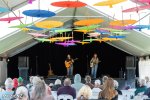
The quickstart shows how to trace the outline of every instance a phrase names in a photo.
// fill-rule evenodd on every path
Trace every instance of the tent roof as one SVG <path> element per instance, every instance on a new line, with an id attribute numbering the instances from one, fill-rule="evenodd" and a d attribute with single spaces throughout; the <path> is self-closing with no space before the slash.
<path id="1" fill-rule="evenodd" d="M 74 9 L 76 8 L 66 8 L 48 7 L 50 8 L 57 13 L 57 15 L 51 18 L 49 18 L 47 19 L 58 20 L 64 22 L 66 27 L 68 27 L 72 25 L 72 20 L 78 20 L 88 18 L 95 16 L 105 19 L 107 21 L 102 25 L 107 26 L 109 21 L 113 20 L 114 18 L 117 19 L 121 20 L 122 19 L 121 8 L 123 6 L 123 8 L 129 8 L 126 6 L 124 7 L 123 5 L 127 5 L 130 4 L 133 8 L 136 4 L 134 2 L 130 1 L 125 2 L 114 6 L 113 8 L 105 7 L 97 7 L 91 6 L 95 3 L 99 1 L 100 0 L 95 0 L 94 2 L 90 0 L 79 0 L 85 2 L 89 5 L 88 6 L 80 8 Z M 10 57 L 15 55 L 29 48 L 38 43 L 38 42 L 34 40 L 32 36 L 28 35 L 26 31 L 22 31 L 17 29 L 13 29 L 7 28 L 10 26 L 15 24 L 16 25 L 17 25 L 16 21 L 15 21 L 10 24 L 6 23 L 2 26 L 2 30 L 0 32 L 2 35 L 3 33 L 5 34 L 1 36 L 0 34 L 0 56 L 3 57 Z M 134 30 L 129 30 L 130 34 L 127 35 L 127 38 L 125 38 L 119 41 L 109 42 L 107 43 L 132 55 L 138 56 L 149 55 L 150 53 L 150 44 L 149 46 L 150 41 L 149 30 L 138 31 Z M 140 18 L 145 17 L 142 19 L 137 23 L 135 24 L 142 24 L 146 22 L 148 22 L 145 24 L 149 24 L 149 22 L 147 21 L 149 18 L 148 13 L 149 15 L 149 10 L 144 10 L 143 13 L 139 12 L 141 13 Z M 19 0 L 18 2 L 14 2 L 14 0 L 10 0 L 11 8 L 12 8 L 20 4 L 21 3 L 27 4 L 25 0 Z M 131 14 L 123 14 L 123 18 L 125 19 L 129 19 L 132 16 L 134 16 L 133 18 L 137 20 L 139 19 L 139 16 L 135 16 L 138 13 L 133 13 Z M 34 18 L 34 22 L 37 22 L 45 19 Z M 32 18 L 28 18 L 28 21 L 31 22 Z M 2 17 L 7 16 L 6 13 L 4 16 L 1 12 Z M 25 6 L 24 6 L 19 9 L 23 10 Z M 36 3 L 37 0 L 33 2 L 36 4 L 34 5 L 38 5 Z M 45 0 L 45 5 L 47 1 L 48 3 L 48 0 Z M 57 0 L 52 0 L 49 2 L 55 1 Z M 18 10 L 16 10 L 15 12 L 16 14 Z M 60 16 L 65 16 L 61 18 Z M 24 20 L 20 20 L 23 22 L 24 22 Z M 9 32 L 5 31 L 8 30 L 9 30 Z M 0 4 L 1 5 L 2 4 L 1 1 Z M 116 13 L 120 13 L 119 15 Z M 42 4 L 41 7 L 43 7 Z M 79 17 L 74 17 L 77 16 Z M 8 32 L 6 33 L 3 32 Z"/>

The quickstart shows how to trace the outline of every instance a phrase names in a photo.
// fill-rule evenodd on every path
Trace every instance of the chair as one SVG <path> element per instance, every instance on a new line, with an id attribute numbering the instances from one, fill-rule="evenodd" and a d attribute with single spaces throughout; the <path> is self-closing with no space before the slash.
<path id="1" fill-rule="evenodd" d="M 60 95 L 59 95 L 57 100 L 73 100 L 73 97 L 70 95 L 66 94 L 62 94 Z"/>

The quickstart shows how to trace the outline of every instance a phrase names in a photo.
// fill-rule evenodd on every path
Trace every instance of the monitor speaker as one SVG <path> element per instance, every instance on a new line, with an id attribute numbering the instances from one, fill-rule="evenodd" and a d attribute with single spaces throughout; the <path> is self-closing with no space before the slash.
<path id="1" fill-rule="evenodd" d="M 18 59 L 18 67 L 24 67 L 22 68 L 26 67 L 29 67 L 29 57 L 27 56 L 19 56 Z"/>
<path id="2" fill-rule="evenodd" d="M 127 56 L 126 59 L 126 68 L 129 67 L 135 67 L 135 57 L 133 56 Z"/>

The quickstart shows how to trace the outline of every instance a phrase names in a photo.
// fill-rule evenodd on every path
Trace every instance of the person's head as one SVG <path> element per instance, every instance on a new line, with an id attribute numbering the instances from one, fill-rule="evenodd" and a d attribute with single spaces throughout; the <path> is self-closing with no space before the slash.
<path id="1" fill-rule="evenodd" d="M 70 59 L 71 57 L 70 53 L 69 55 L 68 53 L 67 58 Z"/>
<path id="2" fill-rule="evenodd" d="M 145 77 L 146 83 L 150 81 L 149 77 L 147 76 Z"/>
<path id="3" fill-rule="evenodd" d="M 13 87 L 16 88 L 18 87 L 18 80 L 19 79 L 15 78 L 13 80 Z"/>
<path id="4" fill-rule="evenodd" d="M 118 81 L 114 80 L 114 88 L 117 89 L 119 85 Z"/>
<path id="5" fill-rule="evenodd" d="M 79 90 L 77 98 L 79 99 L 77 100 L 85 100 L 90 99 L 91 95 L 92 97 L 92 92 L 91 88 L 87 85 L 85 85 Z"/>
<path id="6" fill-rule="evenodd" d="M 95 80 L 94 84 L 96 88 L 99 88 L 101 84 L 101 82 L 98 78 L 97 80 Z"/>
<path id="7" fill-rule="evenodd" d="M 104 88 L 101 93 L 101 97 L 105 98 L 109 100 L 110 100 L 114 97 L 116 96 L 115 90 L 116 91 L 114 87 L 114 80 L 112 78 L 108 78 L 105 82 L 104 84 Z"/>
<path id="8" fill-rule="evenodd" d="M 39 81 L 34 84 L 33 83 L 34 88 L 33 91 L 34 95 L 33 99 L 34 97 L 34 100 L 42 100 L 42 97 L 43 99 L 46 95 L 46 86 L 44 81 L 42 80 L 40 81 Z"/>
<path id="9" fill-rule="evenodd" d="M 17 99 L 14 100 L 29 100 L 29 93 L 27 88 L 23 86 L 21 86 L 17 88 L 15 94 L 17 98 Z"/>
<path id="10" fill-rule="evenodd" d="M 12 90 L 13 88 L 13 80 L 11 78 L 7 78 L 5 82 L 5 86 L 6 92 L 8 90 Z"/>
<path id="11" fill-rule="evenodd" d="M 23 79 L 24 78 L 20 77 L 18 79 L 18 83 L 19 87 L 21 85 L 23 85 Z"/>
<path id="12" fill-rule="evenodd" d="M 54 84 L 57 85 L 61 85 L 61 80 L 60 79 L 56 79 Z"/>
<path id="13" fill-rule="evenodd" d="M 97 58 L 97 54 L 95 53 L 94 52 L 94 57 Z"/>
<path id="14" fill-rule="evenodd" d="M 105 81 L 109 78 L 107 76 L 103 76 L 102 81 L 104 85 Z"/>
<path id="15" fill-rule="evenodd" d="M 104 89 L 111 89 L 109 90 L 114 89 L 115 89 L 114 86 L 114 80 L 112 78 L 108 78 L 105 82 L 104 85 Z"/>
<path id="16" fill-rule="evenodd" d="M 30 76 L 30 80 L 29 78 L 31 85 L 33 83 L 32 80 L 33 82 L 33 77 L 35 76 Z"/>
<path id="17" fill-rule="evenodd" d="M 32 81 L 33 85 L 35 85 L 39 82 L 41 81 L 40 77 L 36 76 L 34 76 Z"/>
<path id="18" fill-rule="evenodd" d="M 146 84 L 146 83 L 145 79 L 140 79 L 139 83 L 141 87 L 142 86 L 145 86 Z"/>
<path id="19" fill-rule="evenodd" d="M 80 74 L 76 74 L 74 78 L 74 83 L 80 83 L 81 82 L 81 78 Z"/>
<path id="20" fill-rule="evenodd" d="M 64 81 L 64 86 L 71 86 L 71 80 L 68 78 L 67 77 Z"/>
<path id="21" fill-rule="evenodd" d="M 91 83 L 91 78 L 88 74 L 85 78 L 86 83 Z"/>

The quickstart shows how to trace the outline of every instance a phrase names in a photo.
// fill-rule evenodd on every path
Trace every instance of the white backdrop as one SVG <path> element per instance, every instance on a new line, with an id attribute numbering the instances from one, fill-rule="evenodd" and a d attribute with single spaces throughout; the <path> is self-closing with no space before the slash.
<path id="1" fill-rule="evenodd" d="M 139 78 L 142 79 L 146 77 L 144 76 L 149 76 L 150 78 L 150 60 L 148 56 L 146 59 L 140 58 L 139 63 Z"/>

